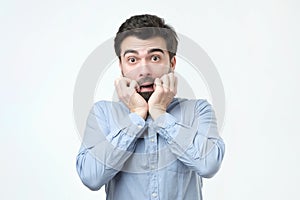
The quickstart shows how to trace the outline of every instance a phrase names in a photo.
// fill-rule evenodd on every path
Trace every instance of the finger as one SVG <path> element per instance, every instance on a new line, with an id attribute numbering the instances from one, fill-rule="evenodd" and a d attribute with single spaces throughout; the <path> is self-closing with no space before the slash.
<path id="1" fill-rule="evenodd" d="M 124 78 L 125 77 L 120 77 L 114 80 L 116 81 L 114 83 L 116 87 L 118 86 L 119 87 L 122 82 Z"/>
<path id="2" fill-rule="evenodd" d="M 126 86 L 129 87 L 132 80 L 130 78 L 124 77 L 121 79 L 124 80 Z"/>
<path id="3" fill-rule="evenodd" d="M 178 94 L 177 93 L 177 89 L 178 79 L 175 75 L 174 78 L 174 95 Z"/>
<path id="4" fill-rule="evenodd" d="M 117 78 L 116 78 L 114 82 L 115 86 L 117 86 L 118 85 L 121 78 L 121 77 Z"/>
<path id="5" fill-rule="evenodd" d="M 133 80 L 131 80 L 129 87 L 130 88 L 134 90 L 139 92 L 140 90 L 139 83 L 138 85 L 137 81 Z"/>
<path id="6" fill-rule="evenodd" d="M 174 92 L 175 85 L 173 84 L 175 84 L 175 80 L 174 75 L 173 73 L 170 73 L 168 74 L 169 78 L 169 88 L 171 92 Z"/>
<path id="7" fill-rule="evenodd" d="M 129 85 L 130 86 L 131 79 L 124 77 L 122 78 L 121 78 L 119 82 L 120 84 L 121 89 L 125 90 L 128 89 Z"/>
<path id="8" fill-rule="evenodd" d="M 121 81 L 125 80 L 126 82 L 130 83 L 131 79 L 128 78 L 123 76 L 121 76 L 117 78 L 116 77 L 115 81 Z"/>
<path id="9" fill-rule="evenodd" d="M 128 90 L 129 84 L 131 80 L 125 77 L 119 77 L 121 78 L 117 78 L 115 81 L 115 87 L 117 91 L 119 98 L 124 99 L 126 96 L 126 91 Z"/>
<path id="10" fill-rule="evenodd" d="M 155 88 L 156 89 L 158 87 L 162 87 L 162 83 L 161 79 L 157 78 L 156 78 L 154 82 Z"/>
<path id="11" fill-rule="evenodd" d="M 121 95 L 121 90 L 122 92 L 120 84 L 121 78 L 117 78 L 116 80 L 115 78 L 115 83 L 114 81 L 115 87 L 119 96 Z"/>
<path id="12" fill-rule="evenodd" d="M 165 75 L 161 77 L 162 85 L 164 89 L 169 89 L 169 78 L 168 74 L 165 74 Z"/>

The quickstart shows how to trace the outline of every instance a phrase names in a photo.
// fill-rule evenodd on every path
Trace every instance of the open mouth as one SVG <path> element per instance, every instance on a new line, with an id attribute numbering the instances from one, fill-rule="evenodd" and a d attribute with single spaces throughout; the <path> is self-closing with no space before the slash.
<path id="1" fill-rule="evenodd" d="M 140 92 L 146 92 L 153 91 L 154 90 L 153 85 L 155 84 L 151 83 L 153 84 L 145 84 L 141 86 L 140 87 Z"/>
<path id="2" fill-rule="evenodd" d="M 142 84 L 140 87 L 140 92 L 149 92 L 154 91 L 154 87 L 153 89 L 154 84 L 152 83 L 144 83 L 146 84 Z"/>

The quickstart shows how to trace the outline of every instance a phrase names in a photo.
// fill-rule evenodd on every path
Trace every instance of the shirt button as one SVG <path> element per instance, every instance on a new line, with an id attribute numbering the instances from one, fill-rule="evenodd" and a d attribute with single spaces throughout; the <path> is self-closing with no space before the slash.
<path id="1" fill-rule="evenodd" d="M 149 140 L 152 142 L 155 142 L 155 140 L 153 139 Z"/>
<path id="2" fill-rule="evenodd" d="M 138 125 L 138 127 L 140 130 L 143 126 L 142 125 Z"/>
<path id="3" fill-rule="evenodd" d="M 154 170 L 155 168 L 155 166 L 153 165 L 151 165 L 151 169 Z"/>
<path id="4" fill-rule="evenodd" d="M 152 197 L 156 198 L 157 197 L 157 193 L 152 193 Z"/>

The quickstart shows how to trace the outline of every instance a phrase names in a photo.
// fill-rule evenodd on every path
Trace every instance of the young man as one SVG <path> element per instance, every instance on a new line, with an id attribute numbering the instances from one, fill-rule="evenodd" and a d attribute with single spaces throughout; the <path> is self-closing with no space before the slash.
<path id="1" fill-rule="evenodd" d="M 115 85 L 120 101 L 116 102 L 100 101 L 94 104 L 88 118 L 83 142 L 77 157 L 77 171 L 83 183 L 92 190 L 99 190 L 104 184 L 106 188 L 107 200 L 142 200 L 146 199 L 177 200 L 201 200 L 202 177 L 208 178 L 213 176 L 218 171 L 224 155 L 224 144 L 218 133 L 214 112 L 210 104 L 205 100 L 193 100 L 174 98 L 177 90 L 177 79 L 174 74 L 176 64 L 177 36 L 174 29 L 164 23 L 163 19 L 152 15 L 137 15 L 126 20 L 120 27 L 115 39 L 115 50 L 118 57 L 122 76 L 115 81 Z"/>

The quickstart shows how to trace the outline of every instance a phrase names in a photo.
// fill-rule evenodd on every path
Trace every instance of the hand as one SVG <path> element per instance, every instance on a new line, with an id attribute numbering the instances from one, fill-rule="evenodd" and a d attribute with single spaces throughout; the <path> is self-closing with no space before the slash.
<path id="1" fill-rule="evenodd" d="M 158 118 L 161 115 L 165 113 L 168 106 L 170 104 L 177 92 L 177 77 L 175 77 L 173 72 L 171 72 L 171 73 L 163 75 L 160 79 L 156 77 L 154 84 L 154 91 L 150 98 L 148 102 L 149 109 L 149 113 L 154 120 Z"/>
<path id="2" fill-rule="evenodd" d="M 135 113 L 139 115 L 143 118 L 146 119 L 148 111 L 148 105 L 147 103 L 142 96 L 137 93 L 140 89 L 138 83 L 134 80 L 125 77 L 121 77 L 115 80 L 115 85 L 119 99 L 129 108 L 130 112 Z"/>

